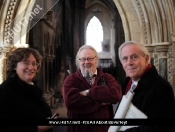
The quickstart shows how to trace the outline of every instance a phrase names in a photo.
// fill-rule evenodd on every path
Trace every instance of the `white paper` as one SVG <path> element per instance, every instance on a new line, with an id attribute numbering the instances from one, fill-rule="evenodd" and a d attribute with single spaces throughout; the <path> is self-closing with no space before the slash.
<path id="1" fill-rule="evenodd" d="M 128 108 L 130 105 L 132 99 L 134 95 L 134 92 L 130 92 L 127 97 L 124 95 L 123 96 L 117 111 L 114 117 L 114 119 L 124 118 L 128 109 Z M 114 132 L 118 131 L 121 126 L 110 126 L 108 130 L 108 132 Z"/>
<path id="2" fill-rule="evenodd" d="M 118 109 L 114 117 L 114 119 L 118 119 L 123 118 L 121 119 L 128 118 L 141 118 L 143 119 L 148 117 L 141 111 L 132 104 L 131 101 L 134 95 L 134 93 L 132 92 L 130 92 L 127 97 L 124 94 L 123 96 Z M 110 126 L 108 130 L 108 132 L 116 132 L 120 130 L 125 130 L 132 127 L 138 127 L 136 126 Z"/>
<path id="3" fill-rule="evenodd" d="M 131 119 L 135 118 L 136 119 L 142 118 L 140 119 L 147 119 L 147 116 L 141 111 L 131 103 L 129 108 L 125 116 L 125 119 L 129 118 Z M 122 130 L 123 131 L 129 128 L 135 127 L 139 127 L 137 126 L 121 126 L 119 130 Z"/>
<path id="4" fill-rule="evenodd" d="M 116 113 L 114 117 L 114 119 L 123 118 L 125 117 L 127 111 L 129 106 L 130 106 L 131 101 L 134 95 L 135 94 L 131 92 L 129 93 L 127 99 L 125 95 L 122 97 L 122 100 Z"/>

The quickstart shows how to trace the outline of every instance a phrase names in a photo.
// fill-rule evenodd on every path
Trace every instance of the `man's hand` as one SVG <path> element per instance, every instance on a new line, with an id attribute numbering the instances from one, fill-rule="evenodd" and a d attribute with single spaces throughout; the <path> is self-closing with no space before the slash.
<path id="1" fill-rule="evenodd" d="M 86 90 L 79 92 L 81 95 L 87 96 L 89 92 L 88 88 L 87 90 Z"/>
<path id="2" fill-rule="evenodd" d="M 44 132 L 48 130 L 49 129 L 53 128 L 53 126 L 37 126 L 37 130 L 39 130 L 36 132 Z M 58 116 L 55 116 L 54 119 L 58 119 Z M 50 119 L 50 117 L 46 118 L 49 119 Z"/>
<path id="3" fill-rule="evenodd" d="M 110 103 L 101 103 L 101 105 L 110 105 Z"/>

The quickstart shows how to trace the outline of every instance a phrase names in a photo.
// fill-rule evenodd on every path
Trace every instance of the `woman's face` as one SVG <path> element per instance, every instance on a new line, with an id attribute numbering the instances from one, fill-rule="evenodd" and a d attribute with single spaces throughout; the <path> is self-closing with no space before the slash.
<path id="1" fill-rule="evenodd" d="M 33 54 L 30 54 L 28 58 L 26 60 L 18 62 L 16 67 L 15 69 L 17 74 L 20 79 L 27 83 L 31 83 L 32 80 L 35 76 L 37 71 L 38 63 L 37 63 L 35 58 Z"/>

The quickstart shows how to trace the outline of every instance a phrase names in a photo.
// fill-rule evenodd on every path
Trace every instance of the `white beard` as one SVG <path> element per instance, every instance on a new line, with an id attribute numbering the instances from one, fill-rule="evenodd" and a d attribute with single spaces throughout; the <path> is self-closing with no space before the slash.
<path id="1" fill-rule="evenodd" d="M 87 69 L 82 68 L 81 71 L 81 72 L 84 76 L 85 77 L 92 77 L 93 75 L 92 66 L 91 68 L 87 70 Z"/>

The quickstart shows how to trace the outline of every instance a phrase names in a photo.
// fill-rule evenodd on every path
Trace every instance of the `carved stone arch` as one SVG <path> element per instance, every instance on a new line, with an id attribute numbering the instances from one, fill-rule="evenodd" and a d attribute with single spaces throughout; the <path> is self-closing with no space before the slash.
<path id="1" fill-rule="evenodd" d="M 171 34 L 175 32 L 175 4 L 174 0 L 170 0 L 168 1 L 163 1 L 163 5 L 162 3 L 164 10 L 164 12 L 166 17 L 165 24 L 167 25 L 166 29 L 164 28 L 167 33 L 167 41 L 164 42 L 171 42 L 171 43 L 173 42 L 171 36 Z"/>
<path id="2" fill-rule="evenodd" d="M 156 67 L 159 73 L 173 85 L 173 88 L 175 85 L 175 81 L 171 79 L 174 78 L 175 74 L 169 74 L 170 72 L 175 73 L 175 69 L 173 65 L 171 63 L 175 62 L 175 53 L 174 55 L 175 47 L 173 41 L 175 30 L 175 2 L 172 0 L 165 1 L 163 0 L 158 1 L 146 0 L 114 0 L 114 4 L 115 3 L 121 17 L 124 29 L 125 35 L 125 41 L 132 40 L 136 41 L 136 42 L 144 44 L 148 49 L 152 56 L 154 60 L 152 61 L 153 63 Z M 168 51 L 171 51 L 172 54 L 168 54 Z"/>
<path id="3" fill-rule="evenodd" d="M 100 2 L 94 2 L 96 3 L 89 5 L 91 6 L 86 6 L 85 19 L 85 29 L 87 27 L 87 23 L 88 24 L 92 17 L 93 16 L 89 16 L 89 13 L 90 15 L 92 11 L 93 13 L 93 10 L 98 8 L 102 10 L 105 15 L 107 21 L 108 20 L 110 22 L 109 20 L 111 20 L 111 16 L 109 12 L 109 8 L 108 8 Z M 104 25 L 102 20 L 96 15 L 94 14 L 100 21 L 103 25 Z"/>
<path id="4" fill-rule="evenodd" d="M 171 33 L 173 32 L 174 28 L 174 8 L 172 0 L 167 1 L 163 1 L 135 0 L 129 0 L 131 1 L 125 0 L 114 0 L 114 1 L 121 16 L 124 28 L 125 36 L 125 40 L 134 40 L 143 44 L 148 44 L 164 42 L 171 42 Z M 164 35 L 165 36 L 163 40 L 160 38 Z M 167 36 L 166 36 L 168 33 L 168 39 Z"/>
<path id="5" fill-rule="evenodd" d="M 102 2 L 98 1 L 92 1 L 94 2 L 90 2 L 86 5 L 85 20 L 85 29 L 86 29 L 89 22 L 92 18 L 94 16 L 96 16 L 98 18 L 102 25 L 104 33 L 103 31 L 103 34 L 104 40 L 109 40 L 111 38 L 111 34 L 112 20 L 112 15 L 111 15 L 109 7 Z M 103 13 L 103 16 L 100 15 L 95 12 L 94 13 L 92 12 L 96 9 L 98 9 L 100 10 L 98 11 Z M 86 40 L 86 30 L 84 31 L 85 37 L 85 42 Z"/>
<path id="6" fill-rule="evenodd" d="M 1 32 L 2 30 L 3 34 L 1 34 L 1 41 L 3 41 L 5 45 L 13 45 L 20 47 L 20 44 L 24 44 L 21 46 L 29 46 L 27 45 L 26 44 L 26 34 L 28 30 L 28 26 L 30 23 L 30 16 L 26 17 L 27 15 L 25 14 L 30 14 L 36 1 L 37 0 L 27 0 L 23 1 L 17 0 L 6 0 L 4 3 L 3 9 L 1 14 L 5 15 L 1 17 L 0 20 L 2 22 L 4 22 L 1 27 Z M 19 29 L 21 30 L 17 30 L 17 28 Z M 15 29 L 16 27 L 16 31 Z"/>
<path id="7" fill-rule="evenodd" d="M 6 65 L 6 58 L 8 54 L 9 51 L 13 50 L 13 48 L 18 47 L 28 47 L 28 44 L 26 43 L 27 37 L 27 30 L 30 23 L 30 18 L 25 17 L 26 15 L 27 14 L 31 12 L 36 1 L 37 0 L 22 0 L 24 1 L 18 0 L 4 0 L 2 3 L 0 13 L 1 13 L 0 20 L 1 24 L 0 25 L 0 48 L 1 46 L 0 55 L 0 63 L 2 64 L 0 68 L 0 83 L 4 81 L 6 77 L 5 67 Z M 17 25 L 20 30 L 15 32 L 14 28 L 16 27 Z M 24 27 L 24 23 L 21 23 L 18 22 L 22 22 L 21 19 L 23 19 L 23 22 L 24 22 L 24 18 L 25 20 L 25 25 Z"/>
<path id="8" fill-rule="evenodd" d="M 114 0 L 114 4 L 115 3 L 121 17 L 123 25 L 125 36 L 125 40 L 128 41 L 126 40 L 131 40 L 131 33 L 130 32 L 128 19 L 127 19 L 125 10 L 124 9 L 124 4 L 123 6 L 122 1 L 118 0 Z M 130 2 L 129 0 L 128 2 Z"/>
<path id="9" fill-rule="evenodd" d="M 86 22 L 85 26 L 86 24 L 85 28 L 87 28 L 88 24 L 90 21 L 94 16 L 98 18 L 98 19 L 102 25 L 103 27 L 104 24 L 100 17 L 98 15 L 94 14 L 91 13 L 91 15 L 90 13 L 86 20 Z"/>
<path id="10" fill-rule="evenodd" d="M 96 2 L 95 4 L 91 5 L 88 7 L 86 7 L 85 18 L 86 19 L 89 14 L 95 9 L 97 8 L 101 9 L 106 16 L 110 19 L 109 15 L 110 17 L 111 15 L 109 11 L 109 8 L 101 3 L 102 2 Z"/>
<path id="11" fill-rule="evenodd" d="M 116 11 L 116 7 L 113 1 L 88 1 L 86 5 L 85 16 L 85 30 L 90 20 L 93 16 L 96 16 L 100 21 L 103 27 L 103 45 L 107 46 L 109 50 L 104 50 L 105 53 L 101 52 L 99 52 L 99 58 L 105 58 L 112 59 L 114 65 L 116 65 L 116 55 L 114 47 L 116 46 L 116 42 L 117 38 L 116 33 L 116 19 L 117 19 L 116 15 L 118 12 Z M 94 13 L 92 13 L 95 9 L 99 9 L 102 12 L 104 17 L 101 18 L 99 17 Z M 85 43 L 86 41 L 86 30 L 84 31 L 85 37 Z"/>

